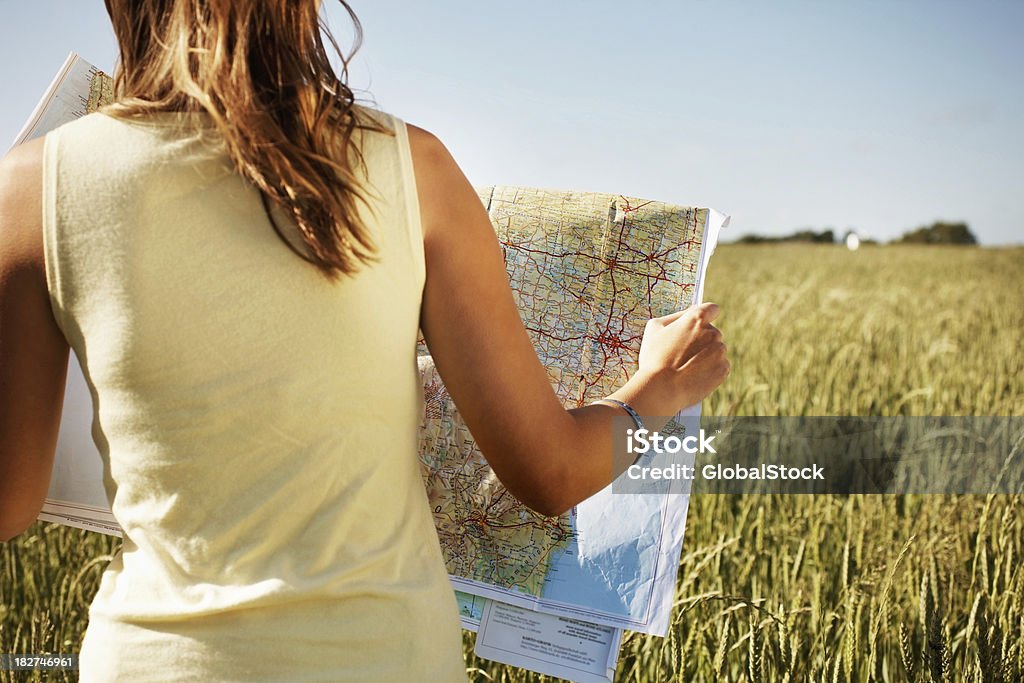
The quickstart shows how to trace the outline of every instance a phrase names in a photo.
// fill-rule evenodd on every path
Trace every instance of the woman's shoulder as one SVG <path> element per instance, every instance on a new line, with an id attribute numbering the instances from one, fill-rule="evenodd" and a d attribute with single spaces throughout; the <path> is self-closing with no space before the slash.
<path id="1" fill-rule="evenodd" d="M 396 114 L 391 112 L 359 104 L 354 104 L 351 109 L 358 126 L 372 130 L 376 128 L 382 129 L 378 131 L 390 136 L 399 132 L 397 128 L 402 127 L 406 129 L 411 147 L 415 147 L 414 152 L 418 151 L 430 154 L 440 154 L 445 151 L 443 145 L 435 135 L 421 127 L 412 124 Z"/>
<path id="2" fill-rule="evenodd" d="M 42 174 L 45 137 L 40 137 L 12 148 L 0 161 L 0 244 L 4 245 L 0 252 L 0 268 L 33 265 L 42 266 Z"/>
<path id="3" fill-rule="evenodd" d="M 442 140 L 432 132 L 415 125 L 407 124 L 410 153 L 418 192 L 424 237 L 428 239 L 432 231 L 449 223 L 453 215 L 460 212 L 460 205 L 469 202 L 474 207 L 480 203 L 468 180 Z"/>
<path id="4" fill-rule="evenodd" d="M 449 161 L 454 165 L 454 160 L 442 141 L 433 133 L 421 127 L 406 123 L 411 148 L 415 158 L 417 154 L 426 161 L 433 163 Z"/>
<path id="5" fill-rule="evenodd" d="M 485 226 L 484 232 L 493 238 L 490 221 L 476 191 L 441 138 L 429 130 L 407 123 L 410 152 L 417 189 L 424 240 L 427 250 L 428 266 L 432 258 L 432 244 L 449 255 L 454 250 L 460 250 L 475 242 L 467 235 Z"/>
<path id="6" fill-rule="evenodd" d="M 451 216 L 452 206 L 467 197 L 475 199 L 468 182 L 447 148 L 437 135 L 390 112 L 355 104 L 352 109 L 357 121 L 366 126 L 364 133 L 407 138 L 417 191 L 424 238 L 428 239 L 433 229 L 445 223 Z"/>
<path id="7" fill-rule="evenodd" d="M 0 158 L 0 173 L 4 174 L 0 190 L 6 189 L 9 184 L 18 180 L 18 174 L 37 168 L 41 169 L 43 150 L 45 142 L 45 136 L 40 136 L 11 148 L 7 154 Z"/>

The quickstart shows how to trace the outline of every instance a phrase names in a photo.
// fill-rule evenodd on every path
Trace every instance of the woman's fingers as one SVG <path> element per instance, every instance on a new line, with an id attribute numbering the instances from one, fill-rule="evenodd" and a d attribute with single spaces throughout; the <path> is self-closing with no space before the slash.
<path id="1" fill-rule="evenodd" d="M 728 360 L 726 348 L 724 343 L 718 341 L 709 344 L 700 349 L 682 366 L 681 371 L 685 377 L 684 383 L 688 390 L 694 393 L 698 400 L 703 399 L 722 383 L 730 373 L 731 366 Z"/>
<path id="2" fill-rule="evenodd" d="M 719 340 L 706 345 L 693 355 L 690 360 L 683 366 L 684 368 L 692 362 L 698 365 L 702 365 L 715 371 L 723 372 L 728 375 L 729 365 L 727 357 L 727 349 L 725 344 Z"/>
<path id="3" fill-rule="evenodd" d="M 721 341 L 721 332 L 710 323 L 719 315 L 719 307 L 712 303 L 706 303 L 679 311 L 668 316 L 652 319 L 647 324 L 641 345 L 639 361 L 640 367 L 655 370 L 662 368 L 669 369 L 678 369 L 703 348 Z"/>
<path id="4" fill-rule="evenodd" d="M 701 323 L 709 325 L 716 319 L 717 319 L 720 313 L 720 307 L 716 304 L 712 302 L 705 302 L 696 307 L 695 316 L 699 319 Z"/>

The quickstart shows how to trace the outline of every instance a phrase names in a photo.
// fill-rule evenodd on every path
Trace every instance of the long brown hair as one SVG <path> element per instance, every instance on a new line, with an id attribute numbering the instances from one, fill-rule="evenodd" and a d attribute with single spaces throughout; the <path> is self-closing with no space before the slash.
<path id="1" fill-rule="evenodd" d="M 269 217 L 268 200 L 294 218 L 308 253 L 301 254 L 330 279 L 354 272 L 374 258 L 375 246 L 357 211 L 359 201 L 369 207 L 356 167 L 365 169 L 365 162 L 352 134 L 358 129 L 384 130 L 379 123 L 357 114 L 354 95 L 346 83 L 349 62 L 361 44 L 362 32 L 358 19 L 345 0 L 339 0 L 353 22 L 356 39 L 347 58 L 320 18 L 319 0 L 104 0 L 120 47 L 120 61 L 115 74 L 115 103 L 107 111 L 113 115 L 130 118 L 165 111 L 207 112 L 222 136 L 236 169 L 262 192 Z M 322 36 L 326 37 L 342 65 L 340 78 L 330 63 Z M 291 245 L 270 217 L 279 235 Z"/>

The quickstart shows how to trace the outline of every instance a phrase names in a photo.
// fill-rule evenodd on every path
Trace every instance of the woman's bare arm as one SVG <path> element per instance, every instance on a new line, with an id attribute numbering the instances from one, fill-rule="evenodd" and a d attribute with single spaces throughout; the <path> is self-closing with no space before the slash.
<path id="1" fill-rule="evenodd" d="M 438 371 L 491 466 L 505 486 L 524 503 L 543 514 L 558 514 L 606 486 L 613 478 L 611 450 L 611 417 L 622 414 L 621 409 L 603 404 L 565 411 L 550 385 L 514 304 L 499 244 L 481 201 L 442 143 L 427 132 L 410 125 L 410 137 L 423 225 L 427 275 L 420 323 Z M 709 304 L 651 321 L 647 326 L 640 355 L 640 370 L 614 395 L 648 416 L 668 416 L 699 401 L 725 379 L 729 369 L 718 331 L 711 324 L 718 307 Z"/>
<path id="2" fill-rule="evenodd" d="M 42 138 L 13 149 L 0 163 L 0 540 L 7 540 L 20 533 L 37 517 L 49 485 L 61 413 L 69 348 L 53 317 L 46 284 L 42 240 Z"/>

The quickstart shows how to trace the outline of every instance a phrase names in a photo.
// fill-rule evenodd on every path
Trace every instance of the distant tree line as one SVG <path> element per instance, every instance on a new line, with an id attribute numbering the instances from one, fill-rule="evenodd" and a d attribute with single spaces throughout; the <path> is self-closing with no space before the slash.
<path id="1" fill-rule="evenodd" d="M 805 229 L 786 236 L 767 236 L 752 234 L 745 235 L 739 238 L 739 243 L 760 243 L 793 242 L 835 243 L 835 235 L 833 229 L 827 229 L 821 232 Z"/>
<path id="2" fill-rule="evenodd" d="M 977 240 L 965 222 L 950 222 L 938 221 L 929 226 L 923 226 L 907 232 L 890 243 L 897 244 L 938 244 L 971 245 L 977 244 Z M 788 242 L 819 243 L 831 244 L 836 242 L 835 230 L 829 228 L 819 232 L 809 229 L 801 229 L 789 235 L 779 236 L 769 236 L 754 234 L 743 235 L 738 239 L 739 243 L 755 244 Z M 876 241 L 860 237 L 860 244 L 872 244 Z M 853 231 L 848 230 L 843 236 L 844 242 L 847 234 Z"/>
<path id="3" fill-rule="evenodd" d="M 936 222 L 929 226 L 923 226 L 906 233 L 894 243 L 929 244 L 977 244 L 977 240 L 970 230 L 967 224 L 963 222 Z"/>

